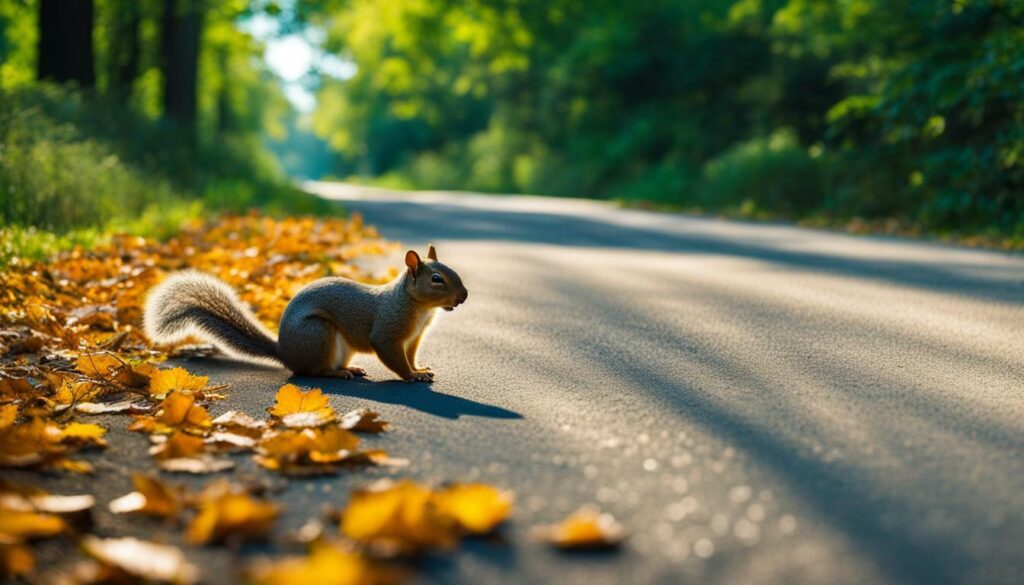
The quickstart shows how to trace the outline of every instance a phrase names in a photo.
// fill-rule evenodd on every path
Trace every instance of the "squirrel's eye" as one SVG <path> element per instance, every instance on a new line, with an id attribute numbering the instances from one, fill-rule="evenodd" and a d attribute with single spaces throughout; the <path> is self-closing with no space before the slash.
<path id="1" fill-rule="evenodd" d="M 441 275 L 437 273 L 433 273 L 435 274 L 432 274 L 431 281 L 438 284 L 443 284 L 443 279 Z"/>

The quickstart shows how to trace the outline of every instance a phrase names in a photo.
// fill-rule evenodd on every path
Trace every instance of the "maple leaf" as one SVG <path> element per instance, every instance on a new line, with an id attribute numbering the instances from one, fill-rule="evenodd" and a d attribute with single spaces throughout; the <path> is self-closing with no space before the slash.
<path id="1" fill-rule="evenodd" d="M 171 391 L 197 392 L 202 390 L 207 386 L 209 378 L 205 376 L 194 376 L 181 367 L 157 371 L 150 376 L 149 393 L 154 399 L 164 399 Z"/>
<path id="2" fill-rule="evenodd" d="M 305 557 L 291 557 L 269 562 L 257 563 L 248 570 L 250 585 L 310 584 L 325 585 L 393 585 L 404 580 L 405 574 L 398 570 L 384 567 L 355 552 L 343 550 L 337 546 L 320 541 L 314 541 L 310 546 L 309 554 Z"/>
<path id="3" fill-rule="evenodd" d="M 532 532 L 535 537 L 548 542 L 557 547 L 565 549 L 581 549 L 612 548 L 618 545 L 625 537 L 627 531 L 609 514 L 600 512 L 597 508 L 590 506 L 584 506 L 560 523 L 552 525 L 536 527 Z"/>
<path id="4" fill-rule="evenodd" d="M 414 552 L 422 549 L 451 547 L 455 541 L 452 520 L 439 512 L 434 504 L 434 495 L 431 490 L 407 480 L 398 482 L 381 480 L 353 493 L 348 506 L 342 516 L 341 531 L 347 537 L 379 549 L 406 552 Z"/>
<path id="5" fill-rule="evenodd" d="M 137 416 L 134 422 L 129 426 L 129 430 L 145 432 L 151 434 L 167 434 L 179 429 L 191 432 L 203 433 L 212 426 L 212 421 L 208 412 L 203 406 L 196 404 L 196 395 L 190 392 L 172 391 L 160 404 L 155 416 Z"/>
<path id="6" fill-rule="evenodd" d="M 132 475 L 135 491 L 109 502 L 109 510 L 115 514 L 134 513 L 171 519 L 177 517 L 183 506 L 184 490 L 180 488 L 172 488 L 158 478 L 136 472 Z"/>
<path id="7" fill-rule="evenodd" d="M 440 513 L 453 519 L 464 531 L 474 534 L 487 534 L 508 517 L 512 507 L 512 499 L 510 495 L 486 484 L 474 483 L 453 483 L 435 493 L 435 503 Z"/>
<path id="8" fill-rule="evenodd" d="M 329 401 L 320 388 L 314 388 L 304 393 L 300 388 L 292 384 L 284 384 L 275 395 L 275 404 L 267 411 L 273 416 L 279 418 L 288 426 L 296 427 L 317 426 L 329 423 L 335 419 L 336 415 L 334 411 L 329 405 Z"/>
<path id="9" fill-rule="evenodd" d="M 97 396 L 102 392 L 103 388 L 98 385 L 88 381 L 79 381 L 64 377 L 53 398 L 54 402 L 61 405 L 70 405 L 91 400 Z"/>
<path id="10" fill-rule="evenodd" d="M 265 468 L 296 474 L 330 473 L 336 470 L 333 464 L 348 462 L 357 463 L 352 459 L 364 455 L 356 450 L 360 439 L 350 432 L 334 425 L 321 428 L 297 430 L 290 429 L 269 434 L 260 441 L 256 461 Z M 363 457 L 357 462 L 372 463 L 372 459 Z"/>
<path id="11" fill-rule="evenodd" d="M 104 539 L 89 535 L 82 537 L 80 544 L 83 550 L 106 570 L 112 572 L 104 582 L 118 583 L 133 582 L 161 582 L 188 585 L 197 581 L 199 577 L 199 569 L 188 562 L 183 551 L 177 547 L 149 542 L 133 538 L 116 538 Z"/>
<path id="12" fill-rule="evenodd" d="M 221 482 L 208 487 L 200 497 L 199 512 L 188 528 L 186 537 L 189 542 L 195 544 L 203 544 L 228 540 L 249 540 L 266 538 L 280 512 L 278 505 L 266 501 L 254 498 L 244 491 L 225 482 Z"/>

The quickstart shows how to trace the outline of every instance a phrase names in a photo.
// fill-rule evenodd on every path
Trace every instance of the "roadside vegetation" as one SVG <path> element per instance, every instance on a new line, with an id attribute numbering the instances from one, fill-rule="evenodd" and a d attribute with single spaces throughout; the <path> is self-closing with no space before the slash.
<path id="1" fill-rule="evenodd" d="M 809 221 L 813 223 L 965 237 L 1018 249 L 1024 240 L 1024 3 L 1002 0 L 809 2 L 805 0 L 653 0 L 636 3 L 561 0 L 539 3 L 356 0 L 317 17 L 328 32 L 328 45 L 344 52 L 358 67 L 351 80 L 328 80 L 321 91 L 315 126 L 348 160 L 335 174 L 386 186 L 536 193 L 616 199 L 654 207 Z"/>
<path id="2" fill-rule="evenodd" d="M 267 147 L 269 139 L 284 139 L 284 121 L 295 117 L 277 82 L 260 61 L 262 47 L 235 24 L 248 11 L 243 4 L 228 3 L 207 11 L 202 35 L 195 53 L 172 53 L 161 44 L 161 34 L 174 35 L 190 15 L 182 14 L 172 24 L 165 21 L 158 3 L 103 0 L 92 5 L 92 26 L 107 33 L 91 37 L 92 60 L 74 69 L 73 63 L 49 64 L 39 58 L 41 30 L 48 27 L 71 38 L 68 22 L 41 22 L 38 1 L 5 3 L 0 14 L 0 266 L 16 255 L 37 260 L 74 245 L 94 245 L 117 231 L 166 239 L 187 221 L 222 212 L 243 212 L 256 207 L 269 214 L 320 213 L 337 209 L 293 187 L 280 164 Z M 191 85 L 193 94 L 176 90 L 177 85 Z M 225 62 L 228 68 L 214 67 L 211 58 Z M 71 53 L 79 47 L 61 47 Z M 79 9 L 68 5 L 69 15 Z"/>

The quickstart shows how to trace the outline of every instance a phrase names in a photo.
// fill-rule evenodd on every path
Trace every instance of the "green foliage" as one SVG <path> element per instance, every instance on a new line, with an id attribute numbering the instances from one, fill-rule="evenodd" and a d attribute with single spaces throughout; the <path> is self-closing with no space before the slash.
<path id="1" fill-rule="evenodd" d="M 184 221 L 206 212 L 241 211 L 257 207 L 272 212 L 324 212 L 329 205 L 286 184 L 274 159 L 253 136 L 226 136 L 219 142 L 202 142 L 197 159 L 176 145 L 173 128 L 100 99 L 86 97 L 57 87 L 41 85 L 0 93 L 0 221 L 16 229 L 17 237 L 5 238 L 7 242 L 19 242 L 28 248 L 48 249 L 52 246 L 109 231 L 126 231 L 161 237 L 172 234 Z"/>
<path id="2" fill-rule="evenodd" d="M 797 218 L 814 210 L 824 199 L 826 192 L 825 166 L 820 155 L 815 159 L 799 144 L 791 131 L 778 131 L 766 138 L 757 138 L 737 144 L 706 164 L 698 191 L 697 202 L 701 207 L 716 207 L 765 210 Z"/>
<path id="3" fill-rule="evenodd" d="M 1024 3 L 1001 0 L 940 0 L 825 2 L 803 0 L 645 0 L 627 3 L 569 0 L 508 3 L 495 0 L 356 0 L 313 11 L 309 19 L 328 30 L 328 45 L 356 63 L 356 76 L 324 84 L 313 128 L 347 159 L 339 171 L 424 187 L 622 197 L 714 209 L 756 208 L 759 212 L 792 216 L 814 214 L 842 221 L 853 217 L 894 217 L 935 230 L 997 230 L 1005 234 L 1024 232 Z"/>

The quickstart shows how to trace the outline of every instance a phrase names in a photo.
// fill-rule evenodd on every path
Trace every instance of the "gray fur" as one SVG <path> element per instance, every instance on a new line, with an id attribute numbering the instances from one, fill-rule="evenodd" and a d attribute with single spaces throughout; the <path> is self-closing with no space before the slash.
<path id="1" fill-rule="evenodd" d="M 227 284 L 206 274 L 194 271 L 184 271 L 172 275 L 150 292 L 145 306 L 144 325 L 146 335 L 154 342 L 165 344 L 179 342 L 192 335 L 209 341 L 228 354 L 239 357 L 280 362 L 278 344 L 273 336 L 255 317 Z"/>

